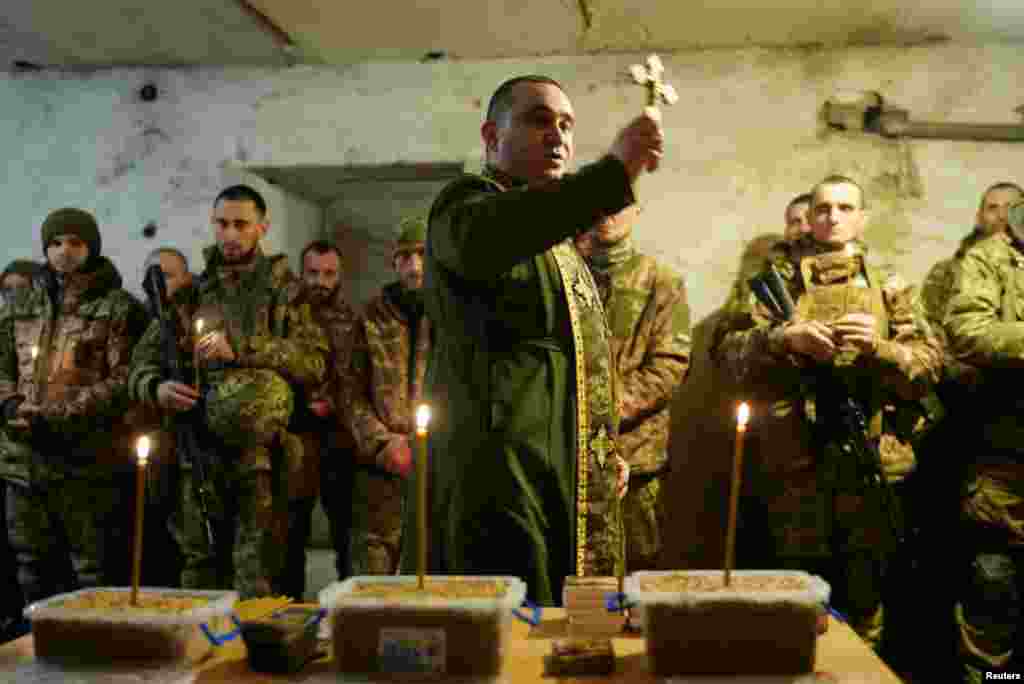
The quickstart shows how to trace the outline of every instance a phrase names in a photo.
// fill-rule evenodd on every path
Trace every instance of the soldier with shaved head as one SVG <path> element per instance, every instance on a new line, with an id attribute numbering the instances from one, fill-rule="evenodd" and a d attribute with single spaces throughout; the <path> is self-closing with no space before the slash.
<path id="1" fill-rule="evenodd" d="M 812 189 L 808 233 L 794 242 L 781 242 L 765 264 L 761 280 L 767 284 L 777 272 L 784 296 L 793 302 L 792 314 L 753 288 L 731 301 L 713 336 L 712 358 L 739 381 L 752 400 L 757 426 L 748 442 L 749 470 L 743 477 L 751 492 L 742 505 L 739 564 L 751 567 L 779 567 L 808 570 L 823 576 L 832 586 L 832 605 L 848 616 L 852 627 L 877 648 L 882 644 L 888 563 L 905 538 L 897 486 L 916 468 L 912 426 L 896 420 L 887 407 L 922 398 L 937 378 L 942 352 L 917 306 L 912 288 L 897 275 L 884 271 L 871 261 L 863 236 L 867 215 L 866 197 L 860 185 L 850 178 L 830 175 Z"/>

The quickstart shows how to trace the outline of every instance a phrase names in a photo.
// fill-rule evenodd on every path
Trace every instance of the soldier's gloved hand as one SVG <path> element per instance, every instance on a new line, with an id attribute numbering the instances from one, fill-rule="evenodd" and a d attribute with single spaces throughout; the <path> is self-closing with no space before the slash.
<path id="1" fill-rule="evenodd" d="M 407 478 L 412 468 L 412 454 L 407 437 L 399 436 L 391 439 L 378 456 L 379 465 L 389 472 L 403 478 Z"/>
<path id="2" fill-rule="evenodd" d="M 160 383 L 157 387 L 156 392 L 157 403 L 164 409 L 179 412 L 190 410 L 199 398 L 199 392 L 190 385 L 168 380 Z"/>
<path id="3" fill-rule="evenodd" d="M 830 361 L 837 353 L 837 347 L 833 339 L 832 330 L 825 324 L 819 321 L 809 320 L 811 321 L 798 321 L 784 327 L 782 333 L 785 347 L 790 352 L 809 356 L 820 362 Z"/>
<path id="4" fill-rule="evenodd" d="M 630 466 L 622 457 L 616 454 L 614 463 L 617 473 L 617 480 L 616 491 L 618 499 L 623 499 L 627 493 L 630 473 Z"/>
<path id="5" fill-rule="evenodd" d="M 9 423 L 17 418 L 17 411 L 20 405 L 25 401 L 26 397 L 22 395 L 15 395 L 4 401 L 2 408 L 3 418 L 5 422 Z"/>

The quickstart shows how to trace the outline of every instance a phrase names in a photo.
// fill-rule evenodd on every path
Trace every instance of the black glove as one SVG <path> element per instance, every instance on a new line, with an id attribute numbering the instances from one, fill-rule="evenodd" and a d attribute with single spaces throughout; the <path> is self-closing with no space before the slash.
<path id="1" fill-rule="evenodd" d="M 17 411 L 21 404 L 25 401 L 26 397 L 22 395 L 16 395 L 4 401 L 2 405 L 2 412 L 5 423 L 9 422 L 17 417 Z"/>

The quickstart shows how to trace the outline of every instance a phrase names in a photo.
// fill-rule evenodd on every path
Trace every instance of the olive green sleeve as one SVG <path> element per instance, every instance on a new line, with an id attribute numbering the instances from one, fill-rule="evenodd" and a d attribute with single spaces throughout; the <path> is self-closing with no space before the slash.
<path id="1" fill-rule="evenodd" d="M 442 266 L 469 280 L 486 281 L 495 279 L 517 264 L 545 251 L 561 241 L 591 227 L 599 219 L 617 213 L 634 202 L 632 188 L 624 166 L 616 157 L 608 156 L 571 175 L 537 185 L 503 191 L 500 186 L 487 178 L 469 176 L 448 186 L 439 196 L 431 210 L 428 238 L 432 252 Z"/>
<path id="2" fill-rule="evenodd" d="M 994 250 L 974 249 L 966 253 L 961 262 L 946 315 L 946 327 L 954 353 L 960 360 L 988 368 L 1024 368 L 1024 321 L 1004 321 L 1002 317 L 1004 277 L 1014 277 L 1013 271 L 1001 272 L 1007 269 L 995 255 Z M 1017 297 L 1024 296 L 1024 292 L 1018 292 Z"/>

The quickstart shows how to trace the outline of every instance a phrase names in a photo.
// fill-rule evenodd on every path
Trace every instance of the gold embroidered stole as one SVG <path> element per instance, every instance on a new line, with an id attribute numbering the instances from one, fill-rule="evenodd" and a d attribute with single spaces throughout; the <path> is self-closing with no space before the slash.
<path id="1" fill-rule="evenodd" d="M 576 445 L 576 547 L 575 570 L 578 575 L 618 575 L 623 569 L 621 515 L 616 495 L 617 469 L 614 462 L 618 429 L 618 415 L 612 371 L 609 330 L 597 286 L 587 266 L 569 239 L 551 248 L 562 281 L 573 334 L 576 380 L 575 385 L 577 422 Z"/>

